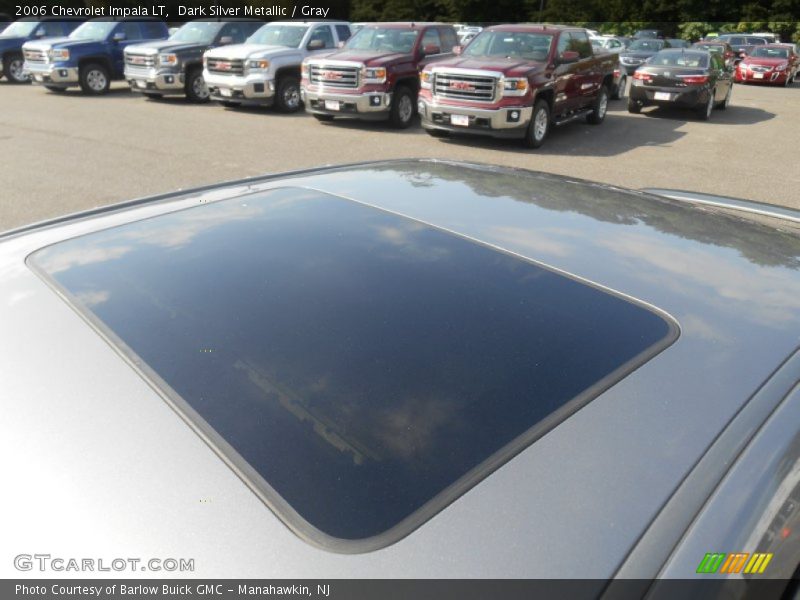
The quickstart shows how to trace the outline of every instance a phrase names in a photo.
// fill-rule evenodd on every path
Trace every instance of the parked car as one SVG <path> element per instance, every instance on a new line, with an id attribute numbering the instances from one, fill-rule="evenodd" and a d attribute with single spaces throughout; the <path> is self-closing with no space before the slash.
<path id="1" fill-rule="evenodd" d="M 632 113 L 639 113 L 643 107 L 652 105 L 688 108 L 694 110 L 703 121 L 709 119 L 714 108 L 722 110 L 727 108 L 731 99 L 733 78 L 730 70 L 726 68 L 721 56 L 717 53 L 695 50 L 667 49 L 659 52 L 646 64 L 635 71 L 629 95 L 628 110 Z"/>
<path id="2" fill-rule="evenodd" d="M 132 90 L 150 97 L 160 97 L 166 95 L 184 95 L 193 102 L 207 102 L 210 94 L 203 78 L 203 53 L 211 48 L 233 44 L 240 44 L 264 23 L 256 20 L 237 19 L 227 21 L 217 20 L 213 21 L 203 20 L 187 22 L 166 40 L 133 45 L 125 49 L 125 76 Z"/>
<path id="3" fill-rule="evenodd" d="M 329 121 L 340 116 L 360 119 L 387 120 L 395 127 L 406 128 L 412 123 L 416 110 L 420 69 L 425 65 L 450 57 L 458 41 L 453 26 L 442 23 L 400 23 L 376 23 L 365 26 L 339 51 L 319 58 L 310 56 L 303 64 L 302 94 L 308 111 L 321 121 Z"/>
<path id="4" fill-rule="evenodd" d="M 302 108 L 300 91 L 301 67 L 303 59 L 311 55 L 335 51 L 340 42 L 348 40 L 351 34 L 350 24 L 343 21 L 278 21 L 264 25 L 249 37 L 244 44 L 225 46 L 207 51 L 204 56 L 204 77 L 212 99 L 228 107 L 243 105 L 270 107 L 274 105 L 283 112 L 294 112 Z"/>
<path id="5" fill-rule="evenodd" d="M 800 242 L 797 211 L 670 190 L 638 191 L 518 169 L 427 160 L 383 162 L 255 178 L 99 209 L 0 235 L 0 411 L 0 445 L 6 472 L 17 484 L 4 490 L 3 546 L 12 550 L 0 568 L 4 578 L 21 577 L 10 554 L 49 551 L 42 556 L 118 556 L 125 547 L 134 555 L 192 558 L 194 577 L 325 579 L 407 578 L 570 579 L 581 574 L 577 597 L 674 599 L 687 588 L 703 598 L 747 598 L 744 594 L 720 594 L 718 584 L 749 592 L 769 583 L 791 588 L 798 563 L 800 435 Z M 742 576 L 718 572 L 727 552 L 770 556 L 766 570 Z M 643 593 L 614 594 L 612 577 L 645 587 Z M 670 587 L 661 578 L 699 581 L 698 587 Z M 27 577 L 66 576 L 56 569 L 40 573 L 35 562 Z M 696 571 L 711 551 L 717 566 L 705 574 Z"/>
<path id="6" fill-rule="evenodd" d="M 78 85 L 84 93 L 92 95 L 106 94 L 110 88 L 111 81 L 124 79 L 124 49 L 129 45 L 142 41 L 167 39 L 168 29 L 165 23 L 159 20 L 138 18 L 111 20 L 100 18 L 87 21 L 71 32 L 69 36 L 50 40 L 28 42 L 23 45 L 24 71 L 31 75 L 33 83 L 41 85 L 54 92 L 60 92 Z"/>
<path id="7" fill-rule="evenodd" d="M 691 48 L 717 53 L 721 55 L 725 64 L 729 69 L 733 69 L 737 59 L 737 55 L 729 44 L 723 41 L 701 41 L 693 44 Z"/>
<path id="8" fill-rule="evenodd" d="M 739 62 L 735 74 L 735 82 L 740 83 L 761 83 L 788 86 L 794 82 L 800 67 L 800 60 L 790 45 L 769 44 L 753 48 L 752 52 Z"/>
<path id="9" fill-rule="evenodd" d="M 640 65 L 644 64 L 648 59 L 663 49 L 671 47 L 666 40 L 651 38 L 641 38 L 633 41 L 624 51 L 619 54 L 619 62 L 628 75 L 632 75 Z"/>
<path id="10" fill-rule="evenodd" d="M 63 37 L 72 32 L 83 21 L 76 19 L 69 19 L 44 17 L 46 18 L 23 18 L 5 27 L 0 35 L 0 77 L 4 77 L 11 83 L 26 83 L 30 80 L 23 70 L 24 59 L 22 51 L 23 44 L 29 41 L 48 38 Z"/>
<path id="11" fill-rule="evenodd" d="M 462 133 L 521 139 L 527 147 L 536 148 L 543 144 L 552 125 L 559 125 L 582 118 L 595 125 L 602 123 L 606 115 L 608 100 L 615 90 L 614 72 L 618 65 L 617 55 L 608 53 L 595 54 L 586 31 L 580 28 L 548 25 L 503 25 L 486 28 L 458 57 L 425 66 L 420 76 L 421 87 L 418 107 L 423 128 L 432 136 L 441 136 Z"/>
<path id="12" fill-rule="evenodd" d="M 767 44 L 767 40 L 763 38 L 749 35 L 733 34 L 723 34 L 718 37 L 718 40 L 723 41 L 729 44 L 737 55 L 735 61 L 737 63 L 748 54 L 757 46 L 763 45 Z"/>
<path id="13" fill-rule="evenodd" d="M 626 46 L 625 42 L 620 38 L 613 36 L 603 36 L 599 37 L 591 37 L 590 40 L 595 49 L 617 54 L 625 50 Z"/>

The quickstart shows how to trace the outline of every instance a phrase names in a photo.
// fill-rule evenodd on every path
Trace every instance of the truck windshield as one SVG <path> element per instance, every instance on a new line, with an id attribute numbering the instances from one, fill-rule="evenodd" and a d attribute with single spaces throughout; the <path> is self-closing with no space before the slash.
<path id="1" fill-rule="evenodd" d="M 301 44 L 308 27 L 269 24 L 260 28 L 251 36 L 247 39 L 247 43 L 256 44 L 280 46 L 298 48 Z"/>
<path id="2" fill-rule="evenodd" d="M 32 34 L 39 23 L 38 21 L 18 21 L 13 23 L 3 30 L 0 35 L 3 37 L 26 37 Z"/>
<path id="3" fill-rule="evenodd" d="M 357 50 L 384 51 L 394 53 L 411 53 L 420 31 L 413 29 L 404 29 L 377 27 L 364 27 L 355 34 L 346 45 L 347 49 Z"/>
<path id="4" fill-rule="evenodd" d="M 216 35 L 224 23 L 216 22 L 194 22 L 185 24 L 169 38 L 172 41 L 191 43 L 209 44 L 212 43 Z"/>
<path id="5" fill-rule="evenodd" d="M 111 21 L 90 21 L 81 25 L 72 32 L 69 36 L 72 39 L 105 39 L 115 27 L 118 23 Z"/>
<path id="6" fill-rule="evenodd" d="M 549 54 L 553 39 L 553 35 L 536 33 L 512 32 L 491 31 L 480 33 L 463 52 L 463 56 L 491 56 L 514 57 L 537 61 L 545 61 Z"/>

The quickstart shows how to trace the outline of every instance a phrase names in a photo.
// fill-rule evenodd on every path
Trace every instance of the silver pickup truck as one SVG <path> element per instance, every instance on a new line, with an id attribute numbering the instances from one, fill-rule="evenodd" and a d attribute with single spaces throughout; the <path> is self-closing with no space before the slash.
<path id="1" fill-rule="evenodd" d="M 228 106 L 251 105 L 271 106 L 276 105 L 281 111 L 292 112 L 301 109 L 300 82 L 302 60 L 308 56 L 333 51 L 352 34 L 349 23 L 331 21 L 313 22 L 272 22 L 263 26 L 247 39 L 244 44 L 231 45 L 210 50 L 205 53 L 203 74 L 212 99 Z"/>

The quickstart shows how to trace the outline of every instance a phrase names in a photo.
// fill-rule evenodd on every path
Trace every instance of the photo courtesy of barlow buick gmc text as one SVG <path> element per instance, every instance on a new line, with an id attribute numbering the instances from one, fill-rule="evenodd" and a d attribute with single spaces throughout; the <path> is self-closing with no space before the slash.
<path id="1" fill-rule="evenodd" d="M 321 600 L 800 600 L 800 4 L 783 0 L 729 3 L 544 0 L 535 2 L 167 0 L 157 5 L 131 0 L 0 1 L 0 554 L 0 600 L 126 600 L 311 598 Z"/>

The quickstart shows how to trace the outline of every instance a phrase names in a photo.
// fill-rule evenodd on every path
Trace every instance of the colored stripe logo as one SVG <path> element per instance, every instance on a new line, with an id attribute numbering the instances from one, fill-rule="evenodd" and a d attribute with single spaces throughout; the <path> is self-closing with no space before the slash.
<path id="1" fill-rule="evenodd" d="M 739 573 L 752 574 L 763 574 L 773 557 L 773 553 L 706 553 L 697 568 L 695 573 L 704 574 L 735 574 Z"/>

